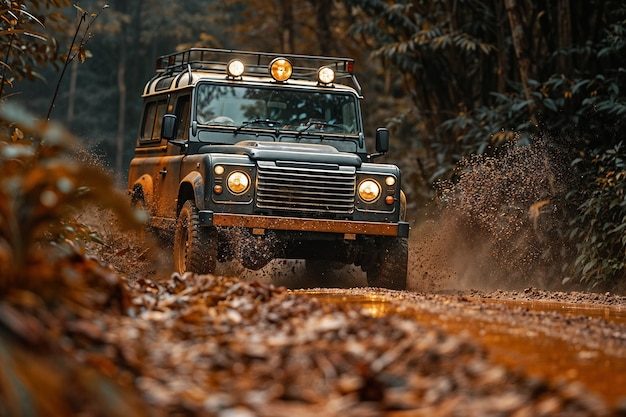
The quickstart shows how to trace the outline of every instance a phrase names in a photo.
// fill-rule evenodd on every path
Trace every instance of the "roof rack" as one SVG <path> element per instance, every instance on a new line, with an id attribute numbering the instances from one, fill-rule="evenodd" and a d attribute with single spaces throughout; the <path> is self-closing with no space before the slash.
<path id="1" fill-rule="evenodd" d="M 224 70 L 225 73 L 227 63 L 236 57 L 244 62 L 248 73 L 267 75 L 269 64 L 276 58 L 287 58 L 293 64 L 293 72 L 292 79 L 307 80 L 316 80 L 317 71 L 321 67 L 330 67 L 335 71 L 336 79 L 350 79 L 357 91 L 361 94 L 361 88 L 353 72 L 354 60 L 350 58 L 329 57 L 323 56 L 288 54 L 209 48 L 191 48 L 181 51 L 161 56 L 156 60 L 156 69 L 157 75 L 170 75 L 180 72 L 194 70 Z"/>

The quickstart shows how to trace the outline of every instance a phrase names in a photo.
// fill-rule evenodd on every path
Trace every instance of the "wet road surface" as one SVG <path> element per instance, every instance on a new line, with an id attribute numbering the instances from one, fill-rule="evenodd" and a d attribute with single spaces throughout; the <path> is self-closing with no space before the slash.
<path id="1" fill-rule="evenodd" d="M 426 325 L 438 327 L 448 333 L 468 337 L 485 349 L 492 360 L 529 376 L 535 376 L 555 384 L 561 381 L 578 382 L 612 406 L 616 406 L 626 400 L 626 306 L 621 305 L 613 306 L 568 303 L 552 301 L 507 300 L 445 295 L 430 295 L 369 289 L 346 290 L 340 289 L 313 289 L 296 291 L 316 298 L 323 302 L 345 304 L 350 303 L 359 305 L 374 315 L 380 316 L 394 314 L 412 317 Z"/>

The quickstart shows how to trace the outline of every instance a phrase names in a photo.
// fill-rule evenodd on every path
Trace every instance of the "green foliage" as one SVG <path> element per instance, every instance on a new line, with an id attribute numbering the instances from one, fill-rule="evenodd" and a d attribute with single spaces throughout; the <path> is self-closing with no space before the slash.
<path id="1" fill-rule="evenodd" d="M 608 150 L 595 149 L 587 156 L 572 161 L 580 170 L 583 177 L 591 179 L 580 195 L 576 190 L 569 193 L 568 198 L 578 204 L 578 213 L 571 221 L 569 239 L 576 245 L 577 255 L 575 262 L 568 269 L 568 273 L 593 287 L 608 282 L 616 282 L 626 279 L 626 145 L 623 141 Z"/>
<path id="2" fill-rule="evenodd" d="M 472 120 L 474 109 L 479 108 L 482 99 L 485 106 L 490 105 L 488 91 L 494 89 L 493 78 L 485 77 L 484 65 L 493 60 L 494 44 L 487 34 L 495 31 L 495 15 L 488 5 L 481 2 L 459 2 L 454 14 L 450 12 L 445 2 L 417 2 L 349 1 L 348 3 L 359 7 L 366 17 L 351 27 L 351 36 L 364 39 L 374 46 L 373 57 L 379 57 L 384 66 L 394 66 L 402 77 L 415 107 L 407 111 L 414 111 L 421 122 L 417 134 L 417 145 L 425 150 L 425 177 L 432 181 L 452 172 L 454 165 L 467 151 L 476 147 L 471 138 L 479 133 L 471 133 L 465 137 L 465 131 L 471 125 L 480 131 L 492 123 L 484 120 Z M 492 134 L 501 130 L 500 126 L 480 138 L 483 142 Z"/>
<path id="3" fill-rule="evenodd" d="M 352 34 L 365 39 L 375 46 L 373 54 L 384 65 L 394 67 L 404 78 L 404 85 L 415 106 L 406 112 L 418 115 L 415 144 L 422 149 L 420 160 L 424 180 L 432 185 L 441 179 L 452 178 L 457 166 L 466 166 L 465 159 L 471 155 L 502 155 L 498 148 L 513 141 L 521 145 L 533 144 L 537 137 L 549 138 L 552 143 L 549 164 L 564 169 L 561 177 L 565 183 L 559 184 L 559 194 L 551 194 L 550 201 L 561 217 L 572 220 L 570 230 L 566 222 L 550 221 L 550 232 L 542 234 L 543 258 L 564 266 L 573 281 L 581 281 L 591 287 L 614 285 L 624 274 L 624 253 L 622 240 L 626 226 L 618 190 L 593 180 L 603 172 L 618 172 L 616 160 L 598 157 L 618 152 L 615 146 L 626 128 L 626 70 L 623 59 L 626 47 L 626 5 L 616 0 L 570 1 L 568 10 L 559 9 L 561 3 L 515 3 L 506 8 L 498 2 L 458 1 L 450 9 L 449 2 L 346 0 L 362 13 L 352 28 Z M 583 171 L 588 181 L 565 180 L 574 177 L 564 166 Z M 524 49 L 519 50 L 519 37 L 512 36 L 511 25 L 523 31 Z M 593 156 L 591 161 L 571 163 L 581 153 Z M 577 259 L 570 259 L 571 251 L 555 250 L 559 247 L 578 249 Z M 590 218 L 595 213 L 609 213 L 609 208 L 620 212 Z M 491 182 L 492 186 L 518 187 L 516 183 L 498 184 Z M 571 196 L 582 193 L 587 199 L 573 201 Z M 529 203 L 519 208 L 524 212 L 532 208 Z M 483 202 L 489 193 L 484 189 Z M 532 63 L 525 69 L 524 62 Z"/>

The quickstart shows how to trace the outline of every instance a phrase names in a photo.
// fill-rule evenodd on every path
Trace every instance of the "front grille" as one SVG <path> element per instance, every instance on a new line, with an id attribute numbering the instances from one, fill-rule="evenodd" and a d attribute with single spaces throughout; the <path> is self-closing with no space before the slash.
<path id="1" fill-rule="evenodd" d="M 303 213 L 317 217 L 335 217 L 342 214 L 351 214 L 354 210 L 355 178 L 355 167 L 341 167 L 336 165 L 289 162 L 278 162 L 258 161 L 257 206 L 262 209 L 270 209 L 275 213 Z"/>

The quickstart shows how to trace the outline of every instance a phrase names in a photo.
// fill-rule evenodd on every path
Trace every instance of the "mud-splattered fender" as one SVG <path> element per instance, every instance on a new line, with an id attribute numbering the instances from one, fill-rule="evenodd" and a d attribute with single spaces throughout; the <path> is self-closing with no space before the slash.
<path id="1" fill-rule="evenodd" d="M 194 199 L 196 206 L 200 209 L 204 208 L 205 195 L 204 180 L 201 173 L 194 171 L 189 173 L 181 180 L 179 188 L 178 201 L 179 206 L 183 205 L 185 200 Z"/>
<path id="2" fill-rule="evenodd" d="M 131 199 L 136 203 L 136 199 L 143 198 L 144 203 L 149 207 L 152 207 L 154 200 L 154 181 L 151 175 L 145 174 L 135 181 L 133 185 Z"/>

